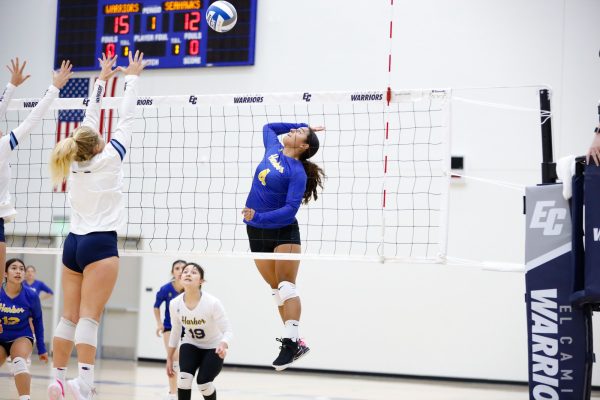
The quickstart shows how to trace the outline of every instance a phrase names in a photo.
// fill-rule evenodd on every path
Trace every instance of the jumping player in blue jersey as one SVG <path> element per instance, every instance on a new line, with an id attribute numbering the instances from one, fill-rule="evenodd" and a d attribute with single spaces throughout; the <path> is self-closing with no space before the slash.
<path id="1" fill-rule="evenodd" d="M 48 398 L 55 400 L 63 400 L 67 391 L 76 400 L 91 400 L 95 394 L 94 368 L 99 324 L 102 313 L 112 293 L 118 276 L 119 262 L 117 231 L 125 226 L 126 220 L 123 192 L 123 164 L 131 139 L 135 117 L 139 76 L 144 68 L 143 54 L 136 51 L 135 56 L 129 55 L 129 67 L 113 69 L 117 57 L 99 59 L 101 70 L 88 103 L 84 120 L 71 136 L 60 141 L 50 155 L 50 175 L 54 184 L 59 184 L 68 178 L 68 195 L 71 208 L 70 232 L 64 242 L 62 260 L 62 286 L 64 298 L 62 316 L 54 332 L 53 343 L 53 379 L 48 388 Z M 107 80 L 115 74 L 119 69 L 125 73 L 125 91 L 119 109 L 119 121 L 110 141 L 106 142 L 99 132 L 101 102 Z M 66 381 L 67 365 L 74 345 L 77 350 L 78 378 Z"/>
<path id="2" fill-rule="evenodd" d="M 48 355 L 44 343 L 44 331 L 41 304 L 38 295 L 23 284 L 25 277 L 25 265 L 22 260 L 14 258 L 7 261 L 5 265 L 6 283 L 0 290 L 0 315 L 4 328 L 0 336 L 0 366 L 4 364 L 9 355 L 12 361 L 12 370 L 14 375 L 15 383 L 19 396 L 19 400 L 30 400 L 30 391 L 31 377 L 26 360 L 31 356 L 34 340 L 34 335 L 31 328 L 30 319 L 32 319 L 35 332 L 36 343 L 40 360 L 47 363 Z"/>
<path id="3" fill-rule="evenodd" d="M 169 306 L 172 299 L 176 297 L 184 290 L 181 281 L 181 276 L 183 268 L 187 263 L 183 260 L 178 260 L 173 262 L 171 270 L 172 280 L 160 288 L 156 295 L 156 300 L 154 306 L 154 314 L 157 326 L 156 333 L 159 338 L 162 334 L 165 349 L 168 353 L 168 348 L 171 332 L 171 323 Z M 177 400 L 177 375 L 169 376 L 169 393 L 165 396 L 165 400 Z M 177 372 L 179 371 L 178 352 L 176 349 L 173 359 L 173 369 Z M 160 306 L 165 302 L 165 311 L 164 318 L 161 322 Z"/>
<path id="4" fill-rule="evenodd" d="M 12 131 L 3 136 L 0 130 L 0 263 L 4 264 L 6 257 L 6 249 L 4 229 L 4 224 L 13 220 L 17 213 L 11 202 L 9 187 L 11 178 L 11 171 L 9 163 L 10 155 L 38 124 L 54 99 L 58 97 L 59 91 L 67 82 L 72 74 L 70 61 L 63 61 L 60 70 L 54 73 L 52 84 L 46 91 L 44 96 L 21 124 Z M 0 118 L 3 118 L 15 88 L 24 82 L 30 76 L 23 74 L 26 62 L 20 65 L 18 58 L 11 61 L 11 67 L 7 67 L 11 73 L 11 79 L 0 97 Z M 0 282 L 3 278 L 4 270 L 0 269 Z M 0 333 L 2 330 L 2 324 L 0 324 Z"/>
<path id="5" fill-rule="evenodd" d="M 252 186 L 243 211 L 244 221 L 247 225 L 247 230 L 251 252 L 280 253 L 301 253 L 301 244 L 298 223 L 295 217 L 301 203 L 308 203 L 312 198 L 317 199 L 317 187 L 321 187 L 325 172 L 318 166 L 308 160 L 319 150 L 319 141 L 315 132 L 324 130 L 324 127 L 310 127 L 306 124 L 282 123 L 271 123 L 263 127 L 263 139 L 265 154 L 257 168 L 253 179 Z M 308 352 L 310 348 L 299 338 L 298 329 L 301 312 L 301 303 L 295 284 L 300 262 L 296 260 L 254 260 L 262 277 L 271 287 L 272 295 L 284 324 L 284 333 L 282 339 L 276 339 L 281 342 L 279 355 L 272 364 L 277 371 L 283 370 Z M 282 144 L 278 138 L 279 134 L 283 136 Z"/>

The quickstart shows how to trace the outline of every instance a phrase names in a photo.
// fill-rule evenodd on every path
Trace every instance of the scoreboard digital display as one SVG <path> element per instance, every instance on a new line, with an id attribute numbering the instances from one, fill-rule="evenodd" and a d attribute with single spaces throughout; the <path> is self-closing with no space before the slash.
<path id="1" fill-rule="evenodd" d="M 137 50 L 144 52 L 144 59 L 148 61 L 148 68 L 167 68 L 254 65 L 254 59 L 256 16 L 256 0 L 228 0 L 236 9 L 239 18 L 234 28 L 230 32 L 220 33 L 211 30 L 205 19 L 206 10 L 212 1 L 204 0 L 189 1 L 179 0 L 168 1 L 152 0 L 137 2 L 113 0 L 58 0 L 55 58 L 54 63 L 57 69 L 63 59 L 71 60 L 75 70 L 95 70 L 99 68 L 98 58 L 103 53 L 125 57 Z"/>

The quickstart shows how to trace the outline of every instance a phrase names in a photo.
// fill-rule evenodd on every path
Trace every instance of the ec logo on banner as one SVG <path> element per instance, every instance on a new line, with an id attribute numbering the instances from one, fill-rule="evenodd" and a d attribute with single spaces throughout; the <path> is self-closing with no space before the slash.
<path id="1" fill-rule="evenodd" d="M 567 210 L 561 207 L 555 207 L 555 201 L 538 201 L 535 206 L 530 225 L 530 228 L 534 229 L 536 228 L 543 229 L 543 235 L 548 236 L 559 236 L 562 232 L 563 224 L 558 222 L 563 220 L 566 218 Z"/>

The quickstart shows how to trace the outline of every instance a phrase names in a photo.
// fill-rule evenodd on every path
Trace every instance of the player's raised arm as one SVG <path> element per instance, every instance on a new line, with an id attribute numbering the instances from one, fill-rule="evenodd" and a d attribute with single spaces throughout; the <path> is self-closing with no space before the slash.
<path id="1" fill-rule="evenodd" d="M 63 61 L 61 68 L 54 73 L 52 84 L 48 88 L 44 96 L 20 125 L 11 132 L 9 136 L 0 139 L 0 157 L 8 157 L 8 153 L 16 148 L 21 141 L 38 125 L 51 104 L 58 96 L 60 90 L 68 81 L 72 75 L 71 70 L 72 66 L 69 61 Z"/>
<path id="2" fill-rule="evenodd" d="M 112 136 L 113 138 L 113 144 L 123 159 L 130 144 L 135 112 L 135 108 L 137 104 L 137 93 L 138 79 L 146 64 L 143 59 L 143 53 L 136 51 L 134 56 L 129 55 L 129 65 L 127 68 L 119 67 L 119 70 L 123 71 L 125 75 L 125 93 L 119 109 L 119 121 L 116 129 Z"/>
<path id="3" fill-rule="evenodd" d="M 275 123 L 269 123 L 263 126 L 263 144 L 266 149 L 274 145 L 278 145 L 279 143 L 277 136 L 288 133 L 293 129 L 296 129 L 304 127 L 308 127 L 308 125 L 304 123 L 290 123 L 279 122 Z"/>
<path id="4" fill-rule="evenodd" d="M 14 58 L 16 59 L 11 59 L 11 65 L 6 67 L 11 74 L 11 78 L 9 82 L 0 96 L 0 118 L 4 117 L 6 110 L 14 92 L 15 88 L 19 86 L 31 76 L 29 74 L 25 75 L 24 70 L 27 63 L 25 60 L 21 65 L 18 57 Z M 0 137 L 2 134 L 0 131 Z"/>
<path id="5" fill-rule="evenodd" d="M 119 70 L 115 68 L 113 69 L 117 59 L 116 54 L 113 58 L 108 57 L 103 52 L 102 58 L 98 58 L 101 68 L 100 74 L 94 85 L 91 97 L 87 106 L 84 120 L 83 120 L 82 125 L 89 126 L 99 132 L 99 126 L 100 120 L 99 120 L 101 101 L 104 94 L 107 81 L 113 77 Z"/>

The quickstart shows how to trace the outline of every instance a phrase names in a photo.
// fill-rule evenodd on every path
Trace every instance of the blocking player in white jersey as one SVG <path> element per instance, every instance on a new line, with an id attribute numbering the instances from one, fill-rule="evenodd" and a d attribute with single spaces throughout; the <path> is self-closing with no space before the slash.
<path id="1" fill-rule="evenodd" d="M 194 376 L 198 370 L 196 382 L 201 393 L 206 400 L 217 400 L 217 395 L 213 381 L 220 372 L 232 337 L 232 329 L 221 302 L 215 297 L 202 290 L 202 285 L 204 281 L 204 270 L 197 263 L 188 263 L 183 270 L 181 280 L 184 289 L 183 293 L 170 302 L 170 310 L 172 329 L 167 358 L 167 372 L 168 376 L 174 376 L 173 363 L 173 357 L 180 341 L 179 356 L 178 400 L 190 400 Z"/>
<path id="2" fill-rule="evenodd" d="M 62 285 L 64 297 L 62 317 L 54 333 L 53 344 L 53 379 L 48 388 L 49 399 L 64 399 L 66 390 L 77 400 L 91 399 L 94 395 L 94 367 L 96 352 L 98 327 L 102 312 L 115 286 L 119 267 L 116 232 L 125 222 L 122 188 L 123 174 L 123 160 L 131 139 L 137 98 L 138 78 L 144 67 L 143 53 L 136 52 L 134 57 L 129 56 L 129 67 L 113 69 L 117 59 L 104 56 L 100 59 L 101 71 L 86 109 L 86 114 L 81 126 L 75 129 L 71 137 L 61 140 L 55 147 L 50 158 L 50 170 L 53 183 L 59 184 L 68 177 L 69 197 L 71 208 L 70 232 L 65 241 L 63 251 Z M 118 70 L 125 71 L 125 93 L 119 109 L 119 122 L 110 142 L 106 143 L 99 132 L 100 105 L 106 83 Z M 65 382 L 68 363 L 74 344 L 77 350 L 79 377 Z"/>
<path id="3" fill-rule="evenodd" d="M 4 265 L 6 258 L 6 249 L 4 229 L 4 224 L 13 220 L 17 213 L 11 203 L 9 188 L 11 177 L 9 161 L 11 151 L 16 149 L 18 145 L 38 124 L 54 99 L 58 97 L 59 91 L 68 81 L 72 74 L 71 70 L 72 66 L 69 61 L 63 61 L 60 70 L 54 73 L 52 84 L 47 90 L 44 96 L 21 124 L 7 135 L 2 136 L 2 132 L 0 131 L 0 252 L 0 264 Z M 0 118 L 4 116 L 14 89 L 28 79 L 29 75 L 24 76 L 23 73 L 26 62 L 19 66 L 19 58 L 11 61 L 11 67 L 7 67 L 11 73 L 11 80 L 0 98 Z M 4 278 L 4 269 L 0 274 L 0 283 Z M 0 323 L 0 333 L 3 327 Z"/>
<path id="4" fill-rule="evenodd" d="M 71 67 L 69 62 L 63 62 L 62 68 L 54 75 L 53 83 L 48 89 L 44 97 L 21 124 L 17 128 L 5 135 L 0 130 L 0 247 L 0 265 L 4 265 L 6 260 L 6 250 L 4 230 L 4 224 L 13 220 L 17 213 L 11 203 L 11 198 L 9 190 L 11 175 L 9 163 L 10 153 L 38 124 L 52 102 L 58 95 L 59 91 L 66 83 L 71 75 Z M 18 58 L 11 60 L 11 66 L 6 66 L 12 75 L 10 81 L 0 96 L 0 118 L 3 118 L 15 89 L 28 79 L 31 75 L 24 75 L 26 61 L 21 64 Z M 4 278 L 4 270 L 0 268 L 0 283 Z"/>
<path id="5" fill-rule="evenodd" d="M 6 261 L 6 249 L 4 227 L 4 223 L 14 216 L 16 212 L 10 205 L 10 195 L 8 189 L 8 184 L 10 180 L 10 170 L 5 163 L 8 163 L 8 155 L 0 160 L 0 265 L 4 265 Z M 11 78 L 0 97 L 0 118 L 4 117 L 9 102 L 16 87 L 23 83 L 30 75 L 23 76 L 23 72 L 26 65 L 26 60 L 21 67 L 17 56 L 16 60 L 11 59 L 11 67 L 7 66 L 11 74 Z M 4 270 L 0 268 L 0 282 L 4 281 Z M 10 138 L 5 137 L 4 142 L 7 142 L 3 146 L 9 147 Z M 2 331 L 2 326 L 0 320 L 0 334 Z M 0 131 L 0 138 L 4 134 Z"/>

